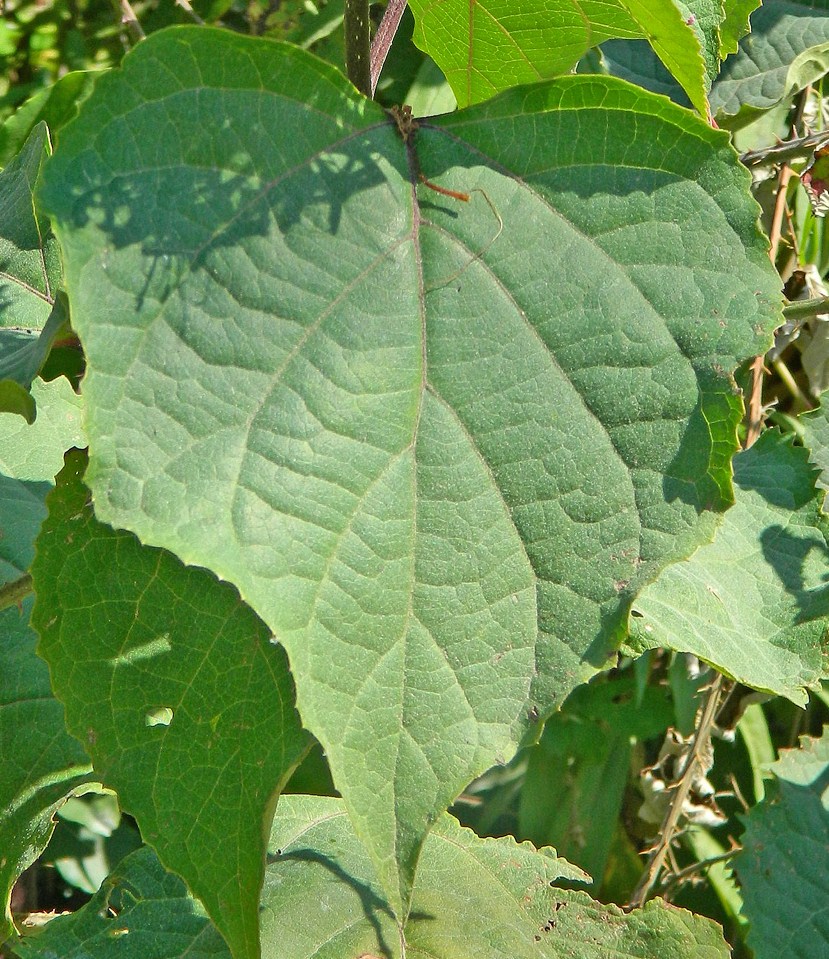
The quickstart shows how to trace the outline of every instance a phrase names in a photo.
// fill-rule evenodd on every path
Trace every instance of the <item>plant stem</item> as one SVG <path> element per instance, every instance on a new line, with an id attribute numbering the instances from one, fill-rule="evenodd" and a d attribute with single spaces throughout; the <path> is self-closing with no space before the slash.
<path id="1" fill-rule="evenodd" d="M 781 142 L 769 147 L 743 153 L 740 158 L 743 163 L 748 166 L 774 165 L 807 155 L 811 152 L 829 143 L 829 132 L 824 130 L 801 137 L 796 137 L 787 141 Z"/>
<path id="2" fill-rule="evenodd" d="M 658 842 L 651 851 L 646 869 L 631 897 L 630 908 L 643 908 L 658 877 L 675 836 L 678 825 L 683 814 L 683 808 L 696 775 L 701 753 L 707 747 L 721 697 L 723 678 L 721 674 L 717 674 L 709 689 L 706 701 L 690 747 L 687 763 L 679 779 L 673 786 L 674 792 L 660 830 Z"/>
<path id="3" fill-rule="evenodd" d="M 785 365 L 779 357 L 772 361 L 772 365 L 775 372 L 792 397 L 796 404 L 794 412 L 802 412 L 811 408 L 814 404 L 802 391 L 786 365 Z"/>
<path id="4" fill-rule="evenodd" d="M 397 31 L 408 0 L 388 0 L 388 4 L 377 32 L 371 43 L 370 54 L 370 71 L 371 95 L 374 96 L 378 80 L 390 48 Z"/>
<path id="5" fill-rule="evenodd" d="M 130 0 L 112 0 L 117 11 L 120 15 L 120 20 L 126 29 L 132 41 L 135 43 L 145 38 L 145 34 L 129 1 Z"/>
<path id="6" fill-rule="evenodd" d="M 787 320 L 806 320 L 821 314 L 829 314 L 829 297 L 820 297 L 812 299 L 792 302 L 785 305 L 782 311 Z"/>
<path id="7" fill-rule="evenodd" d="M 193 8 L 188 0 L 176 0 L 176 4 L 182 8 L 194 21 L 200 25 L 205 25 L 204 19 L 199 16 Z"/>
<path id="8" fill-rule="evenodd" d="M 346 71 L 349 79 L 359 91 L 368 97 L 372 96 L 370 61 L 370 43 L 369 0 L 345 0 L 344 26 L 345 40 Z"/>
<path id="9" fill-rule="evenodd" d="M 33 589 L 32 578 L 30 574 L 26 573 L 18 579 L 10 583 L 5 584 L 0 587 L 0 611 L 19 604 L 28 596 L 32 593 Z"/>

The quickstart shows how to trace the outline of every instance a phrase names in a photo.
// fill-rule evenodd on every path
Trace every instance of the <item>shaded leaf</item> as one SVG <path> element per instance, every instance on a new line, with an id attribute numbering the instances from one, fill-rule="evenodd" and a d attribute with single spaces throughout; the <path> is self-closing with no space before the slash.
<path id="1" fill-rule="evenodd" d="M 630 598 L 666 563 L 684 556 L 714 531 L 711 513 L 731 501 L 730 461 L 742 408 L 729 371 L 767 347 L 780 299 L 747 185 L 725 136 L 687 112 L 614 80 L 575 77 L 523 90 L 419 128 L 414 145 L 424 174 L 472 197 L 464 204 L 420 186 L 397 130 L 377 106 L 360 98 L 339 74 L 297 49 L 201 28 L 154 34 L 98 84 L 50 165 L 43 197 L 54 213 L 64 252 L 72 314 L 89 362 L 84 386 L 91 451 L 89 479 L 100 517 L 233 582 L 288 649 L 303 720 L 322 743 L 359 835 L 367 842 L 395 911 L 405 916 L 417 857 L 427 828 L 472 778 L 509 757 L 537 718 L 605 663 L 624 633 Z"/>
<path id="2" fill-rule="evenodd" d="M 29 625 L 31 602 L 28 598 L 19 610 L 13 607 L 0 611 L 0 850 L 0 896 L 3 912 L 0 922 L 0 944 L 13 933 L 10 909 L 11 890 L 21 873 L 35 861 L 47 844 L 54 828 L 53 815 L 72 790 L 91 780 L 92 768 L 82 745 L 65 731 L 63 706 L 52 696 L 48 667 L 35 655 L 36 635 Z"/>
<path id="3" fill-rule="evenodd" d="M 70 915 L 52 920 L 46 927 L 16 943 L 15 952 L 23 959 L 82 959 L 93 956 L 97 959 L 216 959 L 230 959 L 230 953 L 225 943 L 180 879 L 165 870 L 152 850 L 145 847 L 124 858 L 88 904 Z"/>
<path id="4" fill-rule="evenodd" d="M 0 610 L 0 851 L 0 943 L 11 934 L 10 893 L 18 877 L 39 855 L 53 832 L 52 816 L 67 794 L 90 778 L 91 766 L 82 746 L 65 731 L 63 707 L 53 698 L 47 665 L 35 655 L 36 635 L 29 626 L 30 598 L 20 606 Z M 65 449 L 80 439 L 80 403 L 65 380 L 35 386 L 42 415 L 31 428 L 13 414 L 0 412 L 0 585 L 17 581 L 28 569 L 34 554 L 34 541 L 46 512 L 44 501 Z"/>
<path id="5" fill-rule="evenodd" d="M 461 107 L 482 101 L 510 87 L 567 73 L 589 49 L 611 38 L 646 38 L 703 116 L 707 111 L 703 64 L 697 34 L 672 0 L 586 0 L 582 2 L 538 0 L 517 5 L 507 0 L 491 0 L 487 5 L 466 0 L 442 0 L 438 3 L 410 0 L 416 23 L 413 40 L 441 67 Z"/>
<path id="6" fill-rule="evenodd" d="M 60 277 L 60 268 L 56 244 L 47 223 L 36 213 L 33 194 L 43 164 L 49 153 L 48 134 L 44 123 L 35 128 L 19 154 L 0 174 L 0 411 L 9 411 L 23 415 L 30 423 L 34 418 L 34 401 L 26 394 L 65 318 L 62 310 L 54 311 L 55 293 Z"/>
<path id="7" fill-rule="evenodd" d="M 712 113 L 735 115 L 743 108 L 768 109 L 812 83 L 829 70 L 829 2 L 825 0 L 767 0 L 751 15 L 751 33 L 740 42 L 738 54 L 726 60 L 710 95 Z"/>
<path id="8" fill-rule="evenodd" d="M 774 777 L 764 801 L 753 808 L 747 817 L 742 851 L 733 862 L 741 883 L 744 903 L 743 914 L 749 921 L 747 941 L 758 959 L 776 959 L 783 955 L 824 956 L 829 954 L 829 919 L 823 905 L 829 878 L 829 865 L 826 854 L 829 843 L 829 732 L 825 731 L 820 739 L 801 738 L 801 748 L 783 751 L 780 760 L 771 767 Z"/>
<path id="9" fill-rule="evenodd" d="M 826 536 L 829 526 L 820 511 L 820 497 L 815 494 L 815 473 L 808 465 L 806 452 L 775 431 L 767 431 L 752 448 L 734 457 L 736 503 L 725 515 L 713 543 L 700 548 L 691 558 L 668 569 L 638 596 L 631 624 L 631 644 L 638 650 L 660 646 L 694 654 L 747 685 L 783 695 L 802 705 L 807 701 L 805 688 L 814 685 L 826 675 L 827 651 L 824 639 L 829 611 L 829 588 L 826 581 L 827 555 Z"/>
<path id="10" fill-rule="evenodd" d="M 76 112 L 77 106 L 91 90 L 96 73 L 84 71 L 73 71 L 63 75 L 54 84 L 37 92 L 17 109 L 0 127 L 0 167 L 7 165 L 21 149 L 38 123 L 45 122 L 52 138 Z"/>
<path id="11" fill-rule="evenodd" d="M 653 92 L 667 96 L 680 105 L 690 107 L 691 103 L 684 91 L 657 57 L 647 43 L 637 40 L 611 40 L 601 46 L 601 64 L 603 71 L 635 84 Z"/>
<path id="12" fill-rule="evenodd" d="M 283 650 L 273 646 L 266 626 L 241 602 L 234 587 L 217 582 L 206 570 L 185 567 L 167 552 L 142 546 L 132 534 L 113 530 L 94 520 L 81 475 L 87 460 L 74 451 L 48 500 L 49 514 L 38 539 L 38 552 L 32 569 L 38 601 L 32 619 L 41 636 L 39 652 L 49 662 L 54 689 L 65 705 L 68 728 L 86 744 L 102 782 L 117 790 L 123 807 L 136 818 L 145 841 L 157 848 L 165 864 L 182 875 L 205 904 L 237 957 L 258 956 L 258 901 L 264 863 L 264 839 L 276 797 L 307 746 L 294 706 L 293 686 Z"/>

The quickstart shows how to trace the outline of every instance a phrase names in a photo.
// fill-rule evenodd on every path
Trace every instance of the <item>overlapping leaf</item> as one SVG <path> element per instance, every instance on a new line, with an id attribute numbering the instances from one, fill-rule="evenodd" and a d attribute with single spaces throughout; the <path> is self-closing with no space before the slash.
<path id="1" fill-rule="evenodd" d="M 35 654 L 36 635 L 29 626 L 31 598 L 21 604 L 0 610 L 0 851 L 0 943 L 11 933 L 10 894 L 15 881 L 43 850 L 53 830 L 52 814 L 67 794 L 88 779 L 91 769 L 85 750 L 65 731 L 63 707 L 53 698 L 47 666 Z M 80 425 L 80 402 L 64 379 L 34 387 L 41 414 L 32 427 L 12 413 L 0 413 L 0 586 L 17 582 L 27 572 L 33 556 L 35 539 L 46 512 L 44 501 L 65 449 L 84 440 Z"/>
<path id="2" fill-rule="evenodd" d="M 461 106 L 480 102 L 510 87 L 567 73 L 589 49 L 611 38 L 645 38 L 685 90 L 693 104 L 704 115 L 707 111 L 705 74 L 698 33 L 690 16 L 686 21 L 674 0 L 533 0 L 518 5 L 508 0 L 491 0 L 486 4 L 464 0 L 443 0 L 431 3 L 421 0 L 411 0 L 410 5 L 417 21 L 413 40 L 440 65 Z"/>
<path id="3" fill-rule="evenodd" d="M 684 111 L 614 80 L 575 77 L 515 92 L 417 131 L 409 155 L 393 123 L 331 69 L 295 49 L 208 30 L 181 29 L 153 36 L 128 57 L 123 70 L 102 79 L 50 165 L 44 195 L 64 249 L 73 320 L 85 346 L 91 483 L 99 516 L 232 581 L 289 651 L 303 720 L 322 742 L 359 835 L 366 841 L 395 911 L 405 917 L 416 860 L 427 828 L 471 778 L 512 754 L 528 727 L 608 658 L 624 631 L 630 599 L 641 584 L 712 533 L 714 511 L 731 502 L 730 463 L 741 406 L 729 375 L 739 361 L 763 351 L 776 321 L 777 290 L 746 183 L 725 137 Z M 414 185 L 418 167 L 439 184 L 471 195 L 468 204 Z"/>
<path id="4" fill-rule="evenodd" d="M 124 808 L 135 816 L 145 841 L 157 847 L 164 862 L 182 876 L 207 907 L 237 958 L 258 956 L 258 901 L 264 861 L 264 839 L 276 796 L 307 745 L 295 711 L 293 687 L 283 650 L 273 647 L 268 629 L 239 599 L 237 591 L 205 571 L 186 567 L 167 552 L 142 546 L 131 533 L 115 531 L 95 521 L 81 477 L 86 461 L 82 453 L 72 452 L 48 501 L 49 515 L 42 528 L 32 572 L 38 599 L 32 619 L 41 636 L 39 652 L 49 662 L 54 690 L 66 705 L 67 727 L 86 744 L 101 781 L 117 790 Z"/>
<path id="5" fill-rule="evenodd" d="M 15 952 L 23 959 L 78 959 L 93 956 L 97 959 L 171 959 L 185 956 L 189 959 L 231 959 L 226 944 L 178 877 L 166 871 L 152 850 L 145 846 L 123 859 L 88 904 L 70 915 L 51 922 L 34 936 L 24 937 L 15 944 Z"/>
<path id="6" fill-rule="evenodd" d="M 808 448 L 810 460 L 820 471 L 816 481 L 817 486 L 824 490 L 829 490 L 829 407 L 825 394 L 818 408 L 802 415 L 800 419 L 804 433 L 804 445 Z"/>
<path id="7" fill-rule="evenodd" d="M 748 943 L 758 959 L 776 959 L 782 955 L 822 956 L 829 953 L 829 917 L 823 905 L 829 878 L 829 862 L 825 853 L 829 842 L 829 730 L 819 739 L 802 738 L 800 748 L 785 751 L 778 762 L 771 767 L 774 779 L 766 799 L 751 810 L 747 818 L 742 851 L 735 860 L 735 867 L 741 883 L 744 902 L 743 914 L 749 921 Z"/>
<path id="8" fill-rule="evenodd" d="M 638 596 L 631 630 L 637 650 L 658 646 L 693 653 L 747 685 L 789 697 L 797 703 L 806 703 L 806 689 L 826 676 L 829 650 L 825 641 L 829 611 L 829 588 L 826 584 L 828 522 L 821 514 L 820 497 L 815 490 L 815 472 L 808 466 L 806 450 L 795 448 L 779 434 L 770 430 L 750 449 L 734 459 L 736 503 L 727 513 L 713 543 L 699 549 L 688 561 L 670 567 Z"/>
<path id="9" fill-rule="evenodd" d="M 768 109 L 820 78 L 829 68 L 829 3 L 825 0 L 766 0 L 751 16 L 751 33 L 741 41 L 737 55 L 726 60 L 710 95 L 712 113 L 736 114 L 743 108 Z"/>
<path id="10" fill-rule="evenodd" d="M 685 959 L 689 956 L 726 957 L 729 953 L 718 927 L 711 921 L 656 902 L 630 914 L 592 901 L 586 894 L 554 888 L 557 881 L 584 875 L 547 849 L 539 851 L 510 839 L 483 840 L 444 816 L 426 842 L 411 913 L 401 936 L 364 850 L 353 833 L 341 800 L 285 796 L 270 839 L 270 854 L 262 900 L 263 955 L 268 959 L 429 959 L 554 959 L 565 954 L 573 959 L 596 959 L 610 955 L 636 956 L 640 959 Z M 221 945 L 175 879 L 164 874 L 148 850 L 142 850 L 125 859 L 97 898 L 73 915 L 53 921 L 43 934 L 24 941 L 19 950 L 22 959 L 65 959 L 95 954 L 96 959 L 165 959 L 169 956 L 222 957 Z M 117 910 L 117 917 L 107 916 L 107 906 Z"/>
<path id="11" fill-rule="evenodd" d="M 48 134 L 44 123 L 35 127 L 19 154 L 0 174 L 0 411 L 18 412 L 30 422 L 35 418 L 35 404 L 29 392 L 30 385 L 47 355 L 52 342 L 65 319 L 64 312 L 55 299 L 60 270 L 57 247 L 48 225 L 36 212 L 34 200 L 34 191 L 43 164 L 49 153 Z"/>

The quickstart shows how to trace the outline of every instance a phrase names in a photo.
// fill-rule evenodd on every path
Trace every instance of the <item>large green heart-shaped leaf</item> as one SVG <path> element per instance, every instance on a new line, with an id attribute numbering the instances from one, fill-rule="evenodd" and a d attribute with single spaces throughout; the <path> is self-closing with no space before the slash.
<path id="1" fill-rule="evenodd" d="M 662 61 L 686 91 L 692 103 L 704 116 L 707 112 L 705 73 L 699 38 L 691 16 L 685 18 L 674 0 L 531 0 L 518 5 L 510 0 L 490 0 L 485 4 L 471 0 L 409 0 L 417 23 L 413 39 L 440 66 L 461 106 L 480 102 L 510 87 L 564 74 L 591 48 L 611 38 L 646 38 Z"/>
<path id="2" fill-rule="evenodd" d="M 368 843 L 393 907 L 404 917 L 417 857 L 427 828 L 472 777 L 511 755 L 531 724 L 607 660 L 624 634 L 631 597 L 666 563 L 684 556 L 714 531 L 711 513 L 731 503 L 730 464 L 741 407 L 729 374 L 739 362 L 764 350 L 777 321 L 777 286 L 742 170 L 724 136 L 684 110 L 613 79 L 574 77 L 524 90 L 420 128 L 407 151 L 393 123 L 332 69 L 297 49 L 207 30 L 181 29 L 153 35 L 98 85 L 49 166 L 44 194 L 62 241 L 73 320 L 85 347 L 91 485 L 100 517 L 233 582 L 289 651 L 302 719 L 321 741 L 360 836 Z M 467 204 L 417 185 L 417 165 L 440 185 L 470 194 Z"/>
<path id="3" fill-rule="evenodd" d="M 829 656 L 825 642 L 829 612 L 829 588 L 826 584 L 828 520 L 821 514 L 822 495 L 815 490 L 816 473 L 807 463 L 807 452 L 770 430 L 750 449 L 734 457 L 736 504 L 725 516 L 713 542 L 699 549 L 691 558 L 667 569 L 637 597 L 632 632 L 636 651 L 659 646 L 695 654 L 745 684 L 786 696 L 804 706 L 807 700 L 806 689 L 829 675 Z"/>
<path id="4" fill-rule="evenodd" d="M 264 842 L 276 797 L 308 744 L 295 711 L 293 686 L 283 649 L 273 647 L 267 627 L 240 601 L 236 590 L 201 569 L 187 568 L 165 551 L 142 546 L 131 533 L 114 531 L 95 520 L 81 475 L 86 465 L 85 455 L 73 450 L 47 502 L 49 513 L 37 542 L 37 555 L 32 569 L 37 599 L 32 621 L 42 637 L 38 652 L 49 662 L 54 690 L 66 706 L 67 726 L 85 744 L 102 782 L 116 789 L 124 808 L 135 816 L 145 841 L 157 847 L 164 863 L 184 877 L 207 908 L 237 958 L 258 956 L 258 901 L 264 865 Z"/>
<path id="5" fill-rule="evenodd" d="M 18 877 L 40 854 L 53 832 L 53 814 L 69 792 L 88 780 L 92 769 L 82 745 L 65 731 L 63 706 L 53 697 L 47 666 L 35 655 L 36 635 L 29 625 L 31 599 L 26 598 L 19 607 L 0 608 L 0 907 L 0 943 L 11 933 L 10 893 Z M 65 379 L 49 383 L 39 383 L 33 388 L 41 413 L 33 427 L 13 413 L 0 413 L 0 586 L 20 584 L 33 558 L 35 537 L 46 514 L 44 501 L 67 448 L 84 440 L 80 425 L 80 402 Z"/>
<path id="6" fill-rule="evenodd" d="M 426 843 L 410 916 L 401 934 L 378 886 L 373 868 L 351 827 L 341 800 L 292 796 L 284 797 L 271 835 L 269 860 L 261 904 L 264 959 L 553 959 L 602 959 L 609 956 L 634 956 L 640 959 L 725 959 L 729 952 L 718 927 L 711 921 L 655 901 L 627 915 L 615 906 L 602 906 L 583 893 L 556 888 L 557 881 L 583 878 L 583 874 L 548 849 L 538 850 L 510 839 L 482 840 L 447 816 L 439 821 Z M 42 934 L 24 939 L 17 949 L 22 959 L 167 959 L 174 956 L 225 959 L 222 945 L 176 878 L 166 875 L 150 851 L 145 848 L 124 859 L 93 901 L 73 915 L 53 920 Z"/>
<path id="7" fill-rule="evenodd" d="M 757 959 L 776 959 L 782 955 L 823 957 L 829 954 L 829 917 L 824 906 L 829 873 L 826 850 L 829 845 L 829 730 L 825 729 L 821 739 L 802 738 L 799 749 L 786 750 L 771 768 L 775 778 L 766 799 L 751 810 L 747 818 L 742 852 L 735 858 L 735 868 L 740 880 L 744 902 L 743 913 L 750 923 L 747 941 Z"/>

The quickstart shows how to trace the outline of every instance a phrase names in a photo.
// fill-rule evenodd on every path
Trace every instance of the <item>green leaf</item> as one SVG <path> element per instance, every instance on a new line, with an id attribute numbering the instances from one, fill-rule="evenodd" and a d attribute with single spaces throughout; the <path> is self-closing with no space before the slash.
<path id="1" fill-rule="evenodd" d="M 36 381 L 32 387 L 32 394 L 41 412 L 34 424 L 28 425 L 11 413 L 0 413 L 0 473 L 17 480 L 52 482 L 54 477 L 62 468 L 64 451 L 73 447 L 83 448 L 87 445 L 82 423 L 83 401 L 63 377 L 50 382 Z M 19 572 L 27 569 L 33 555 L 33 545 L 40 523 L 39 518 L 37 524 L 26 529 L 19 544 L 26 551 L 19 561 L 23 564 L 16 567 Z M 5 558 L 4 548 L 8 548 L 12 540 L 6 536 L 0 538 L 0 557 Z M 4 510 L 0 515 L 3 521 L 10 521 L 13 517 Z"/>
<path id="2" fill-rule="evenodd" d="M 53 344 L 61 331 L 67 328 L 68 318 L 64 293 L 58 293 L 50 316 L 42 330 L 0 330 L 0 376 L 7 378 L 0 380 L 0 411 L 16 413 L 23 416 L 30 425 L 36 419 L 36 406 L 32 384 L 50 352 Z"/>
<path id="3" fill-rule="evenodd" d="M 555 888 L 557 880 L 579 878 L 580 873 L 549 849 L 537 851 L 528 843 L 518 845 L 511 838 L 482 840 L 444 815 L 426 841 L 410 914 L 403 931 L 406 959 L 457 959 L 460 955 L 482 959 L 551 959 L 566 954 L 577 959 L 591 959 L 614 954 L 668 959 L 698 955 L 727 957 L 728 951 L 715 924 L 656 902 L 628 915 L 614 906 L 601 906 L 584 893 Z M 399 936 L 373 877 L 371 865 L 353 835 L 340 800 L 286 797 L 271 835 L 271 863 L 267 871 L 263 905 L 263 940 L 268 954 L 285 959 L 374 956 L 396 959 L 402 955 Z"/>
<path id="4" fill-rule="evenodd" d="M 231 959 L 227 946 L 179 878 L 165 870 L 152 850 L 145 847 L 124 858 L 88 904 L 69 915 L 49 922 L 45 927 L 15 943 L 15 953 L 22 959 L 167 959 L 182 957 L 189 959 Z"/>
<path id="5" fill-rule="evenodd" d="M 705 88 L 707 93 L 719 71 L 721 57 L 721 44 L 720 29 L 725 17 L 724 0 L 675 0 L 685 23 L 693 29 L 699 44 L 705 71 Z"/>
<path id="6" fill-rule="evenodd" d="M 726 60 L 710 95 L 711 110 L 716 114 L 735 115 L 743 108 L 766 110 L 804 88 L 824 75 L 829 69 L 829 0 L 767 0 L 751 16 L 751 33 L 740 42 L 737 55 Z"/>
<path id="7" fill-rule="evenodd" d="M 52 696 L 47 666 L 35 655 L 36 635 L 29 625 L 31 602 L 28 598 L 19 610 L 13 607 L 0 611 L 0 850 L 0 901 L 3 905 L 0 920 L 0 944 L 14 932 L 10 910 L 11 891 L 20 874 L 35 861 L 47 844 L 54 828 L 53 814 L 73 789 L 89 781 L 93 769 L 81 744 L 65 731 L 63 706 Z M 0 479 L 0 498 L 5 499 L 4 483 Z"/>
<path id="8" fill-rule="evenodd" d="M 691 103 L 684 91 L 645 42 L 636 40 L 611 40 L 601 46 L 601 64 L 603 71 L 640 86 L 647 90 L 667 96 L 679 105 L 691 107 Z M 592 72 L 589 68 L 583 72 Z"/>
<path id="9" fill-rule="evenodd" d="M 786 750 L 771 768 L 775 778 L 764 801 L 752 809 L 747 818 L 742 851 L 733 862 L 741 883 L 744 902 L 743 914 L 750 922 L 747 941 L 757 959 L 777 959 L 784 955 L 824 956 L 829 954 L 829 928 L 823 906 L 829 875 L 829 866 L 825 852 L 829 844 L 829 730 L 819 739 L 802 738 L 800 749 Z"/>
<path id="10" fill-rule="evenodd" d="M 602 906 L 583 893 L 553 888 L 558 879 L 579 879 L 582 874 L 548 849 L 539 851 L 510 839 L 482 840 L 445 815 L 427 840 L 411 913 L 403 931 L 407 959 L 554 959 L 565 954 L 573 959 L 595 959 L 611 955 L 635 956 L 639 959 L 685 959 L 689 956 L 728 957 L 728 950 L 715 923 L 656 901 L 628 915 L 613 906 Z M 352 830 L 341 800 L 291 796 L 282 798 L 270 840 L 270 853 L 261 905 L 264 955 L 276 959 L 402 959 L 401 935 L 380 890 L 371 864 Z M 222 945 L 177 880 L 163 873 L 150 850 L 143 849 L 124 859 L 98 895 L 87 905 L 72 915 L 55 919 L 40 934 L 26 938 L 15 949 L 23 959 L 116 959 L 166 959 L 173 956 L 223 959 Z"/>
<path id="11" fill-rule="evenodd" d="M 760 7 L 762 0 L 724 0 L 724 5 L 725 18 L 720 27 L 721 46 L 720 51 L 721 59 L 738 51 L 740 40 L 750 32 L 750 17 L 753 12 Z"/>
<path id="12" fill-rule="evenodd" d="M 675 76 L 701 114 L 707 115 L 703 61 L 696 32 L 684 19 L 674 0 L 568 0 L 534 0 L 517 5 L 511 0 L 492 0 L 486 5 L 466 0 L 443 0 L 439 3 L 413 0 L 409 4 L 417 20 L 413 41 L 436 61 L 448 80 L 461 107 L 481 101 L 511 87 L 567 73 L 589 49 L 611 38 L 646 38 L 671 73 Z"/>
<path id="13" fill-rule="evenodd" d="M 131 533 L 114 531 L 95 520 L 81 476 L 87 462 L 83 453 L 73 452 L 48 499 L 49 514 L 39 537 L 32 572 L 38 598 L 32 621 L 42 637 L 39 651 L 49 664 L 55 691 L 66 707 L 68 728 L 86 744 L 100 778 L 118 792 L 123 807 L 135 816 L 145 841 L 156 847 L 164 863 L 182 876 L 203 902 L 237 957 L 258 955 L 258 902 L 264 859 L 264 840 L 276 797 L 308 745 L 294 708 L 294 691 L 284 652 L 273 644 L 267 627 L 241 602 L 234 587 L 220 583 L 206 570 L 185 567 L 169 553 L 141 545 Z"/>
<path id="14" fill-rule="evenodd" d="M 631 625 L 631 644 L 638 650 L 660 646 L 694 654 L 747 685 L 785 696 L 802 705 L 807 701 L 805 687 L 813 686 L 826 675 L 827 661 L 823 643 L 829 611 L 829 589 L 825 584 L 829 524 L 821 512 L 806 451 L 792 446 L 790 439 L 768 430 L 752 448 L 734 458 L 736 504 L 726 513 L 714 542 L 699 549 L 690 559 L 669 568 L 637 598 Z"/>
<path id="15" fill-rule="evenodd" d="M 755 802 L 761 801 L 765 794 L 765 779 L 767 775 L 767 768 L 774 760 L 774 750 L 766 717 L 761 704 L 751 703 L 746 708 L 737 725 L 737 729 L 745 746 L 751 766 Z"/>
<path id="16" fill-rule="evenodd" d="M 614 80 L 574 77 L 518 91 L 420 128 L 414 143 L 424 175 L 471 196 L 466 204 L 419 186 L 398 131 L 377 106 L 360 98 L 337 72 L 294 48 L 194 27 L 153 35 L 98 84 L 50 165 L 43 194 L 61 239 L 73 319 L 89 361 L 84 387 L 91 452 L 90 481 L 99 517 L 234 583 L 289 651 L 303 721 L 322 743 L 359 835 L 367 842 L 396 913 L 405 917 L 417 857 L 428 827 L 473 777 L 511 756 L 531 725 L 606 661 L 624 633 L 629 604 L 638 587 L 713 533 L 713 511 L 731 502 L 730 462 L 742 408 L 729 371 L 766 348 L 778 319 L 779 294 L 747 183 L 725 136 L 687 112 Z"/>
<path id="17" fill-rule="evenodd" d="M 47 665 L 35 655 L 36 635 L 29 626 L 30 598 L 20 606 L 0 610 L 0 851 L 0 904 L 0 943 L 11 934 L 10 894 L 17 877 L 36 859 L 52 835 L 54 811 L 72 790 L 89 779 L 91 768 L 82 746 L 65 731 L 62 706 L 53 698 Z M 40 418 L 32 428 L 12 413 L 0 413 L 0 585 L 17 581 L 28 571 L 34 552 L 34 541 L 46 512 L 44 501 L 65 449 L 80 438 L 80 403 L 65 380 L 36 386 L 37 399 L 42 405 Z"/>
<path id="18" fill-rule="evenodd" d="M 819 407 L 803 414 L 798 418 L 804 432 L 803 442 L 809 451 L 809 459 L 820 471 L 816 480 L 816 485 L 823 490 L 829 490 L 829 406 L 824 395 L 821 399 L 821 403 Z"/>
<path id="19" fill-rule="evenodd" d="M 44 162 L 49 154 L 48 134 L 44 124 L 39 124 L 33 131 L 20 153 L 0 174 L 0 410 L 18 413 L 32 423 L 35 413 L 34 403 L 28 394 L 29 386 L 40 368 L 65 317 L 61 305 L 55 305 L 55 292 L 61 275 L 56 244 L 47 223 L 36 213 L 33 194 Z"/>
<path id="20" fill-rule="evenodd" d="M 23 147 L 26 140 L 39 123 L 45 122 L 52 137 L 76 114 L 78 104 L 90 93 L 96 74 L 92 72 L 82 71 L 73 71 L 65 74 L 48 88 L 40 90 L 19 107 L 0 127 L 0 167 L 6 166 Z"/>

